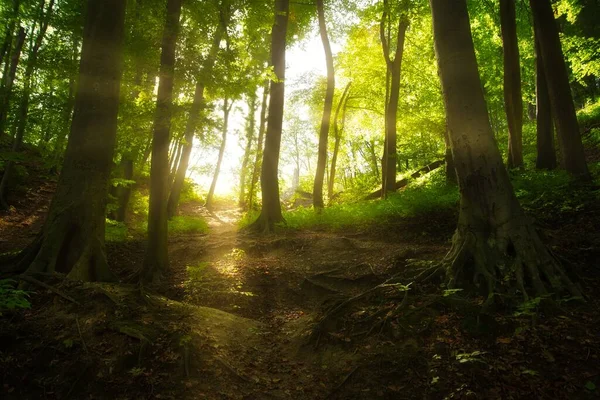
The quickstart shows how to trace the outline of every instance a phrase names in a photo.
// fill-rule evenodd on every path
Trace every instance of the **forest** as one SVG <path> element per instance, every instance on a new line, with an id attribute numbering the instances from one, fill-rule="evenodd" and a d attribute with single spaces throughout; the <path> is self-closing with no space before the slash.
<path id="1" fill-rule="evenodd" d="M 595 399 L 600 391 L 600 2 L 591 0 L 0 0 L 0 393 L 2 399 Z"/>

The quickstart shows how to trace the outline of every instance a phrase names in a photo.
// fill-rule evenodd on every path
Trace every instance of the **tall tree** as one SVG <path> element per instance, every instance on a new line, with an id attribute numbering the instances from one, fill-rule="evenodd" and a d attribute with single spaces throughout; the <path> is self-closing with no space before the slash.
<path id="1" fill-rule="evenodd" d="M 452 247 L 441 266 L 436 267 L 438 272 L 445 271 L 448 288 L 464 287 L 473 282 L 488 292 L 487 305 L 494 301 L 494 293 L 504 290 L 511 294 L 520 292 L 524 300 L 528 300 L 531 289 L 534 296 L 547 295 L 549 285 L 556 294 L 564 288 L 574 295 L 580 294 L 541 241 L 530 219 L 526 218 L 517 200 L 499 151 L 495 142 L 483 94 L 471 33 L 466 0 L 430 0 L 433 18 L 434 38 L 443 92 L 452 151 L 455 162 L 461 197 L 458 226 L 453 238 Z"/>
<path id="2" fill-rule="evenodd" d="M 338 155 L 341 141 L 345 124 L 347 105 L 351 83 L 350 81 L 346 86 L 338 104 L 334 117 L 334 150 L 332 156 L 330 170 L 330 174 L 328 182 L 328 198 L 331 203 L 333 197 Z M 340 125 L 338 122 L 340 111 L 342 114 L 342 121 Z"/>
<path id="3" fill-rule="evenodd" d="M 515 0 L 500 0 L 500 14 L 502 38 L 503 42 L 504 84 L 504 101 L 509 133 L 508 146 L 508 160 L 507 164 L 509 168 L 519 168 L 523 166 L 522 132 L 523 116 L 523 105 L 521 87 L 521 72 L 518 42 L 515 4 Z"/>
<path id="4" fill-rule="evenodd" d="M 233 101 L 230 103 L 227 97 L 223 101 L 223 117 L 222 136 L 222 140 L 219 149 L 218 158 L 213 177 L 206 200 L 205 205 L 206 209 L 211 209 L 215 190 L 219 175 L 223 159 L 227 141 L 227 137 L 229 118 L 230 112 L 233 105 Z"/>
<path id="5" fill-rule="evenodd" d="M 37 66 L 38 55 L 48 28 L 55 1 L 51 0 L 45 12 L 44 13 L 45 0 L 41 0 L 39 14 L 39 28 L 35 40 L 31 43 L 31 47 L 28 54 L 27 63 L 23 79 L 24 83 L 18 111 L 18 121 L 16 135 L 14 139 L 12 149 L 14 153 L 20 151 L 22 145 L 27 124 L 30 97 L 33 74 Z M 11 176 L 14 166 L 14 162 L 7 162 L 0 186 L 0 207 L 6 209 L 8 205 L 5 198 L 9 180 Z M 1 124 L 3 119 L 0 119 Z"/>
<path id="6" fill-rule="evenodd" d="M 548 85 L 545 74 L 538 40 L 535 38 L 535 53 L 536 57 L 535 61 L 536 71 L 536 122 L 537 150 L 536 167 L 539 169 L 546 169 L 551 170 L 557 167 L 556 153 L 554 141 L 554 128 L 551 108 L 548 90 Z"/>
<path id="7" fill-rule="evenodd" d="M 145 281 L 156 280 L 168 268 L 168 250 L 167 245 L 168 233 L 167 203 L 169 192 L 169 151 L 173 96 L 174 76 L 176 46 L 178 37 L 182 0 L 167 0 L 166 18 L 162 41 L 162 49 L 156 111 L 154 121 L 150 180 L 150 191 L 148 225 L 148 241 L 141 278 Z"/>
<path id="8" fill-rule="evenodd" d="M 12 5 L 11 12 L 8 17 L 6 23 L 5 32 L 5 36 L 4 40 L 0 49 L 0 64 L 5 61 L 5 67 L 8 67 L 10 64 L 10 60 L 8 56 L 11 52 L 11 45 L 13 41 L 13 36 L 17 22 L 19 18 L 19 13 L 21 1 L 19 0 L 13 0 Z M 9 68 L 5 68 L 5 72 L 6 70 Z"/>
<path id="9" fill-rule="evenodd" d="M 334 71 L 333 56 L 328 36 L 324 12 L 324 7 L 323 0 L 316 0 L 319 25 L 319 30 L 326 58 L 327 74 L 327 84 L 322 118 L 319 137 L 317 165 L 313 191 L 313 204 L 316 210 L 324 208 L 323 195 L 323 185 L 327 160 L 328 138 L 330 127 L 334 93 L 335 89 L 335 76 Z"/>
<path id="10" fill-rule="evenodd" d="M 544 69 L 544 75 L 546 79 L 552 112 L 556 126 L 564 168 L 572 175 L 584 180 L 590 179 L 574 105 L 569 83 L 569 78 L 559 36 L 557 25 L 550 0 L 529 0 L 533 16 L 535 30 Z"/>
<path id="11" fill-rule="evenodd" d="M 246 196 L 246 190 L 247 172 L 249 165 L 252 150 L 252 146 L 255 136 L 255 125 L 256 121 L 255 116 L 257 105 L 257 96 L 254 90 L 249 96 L 248 106 L 249 110 L 246 120 L 246 142 L 245 149 L 240 172 L 239 194 L 238 205 L 243 209 L 247 209 Z"/>
<path id="12" fill-rule="evenodd" d="M 106 260 L 104 245 L 106 200 L 111 167 L 115 144 L 123 52 L 125 2 L 121 0 L 88 0 L 74 114 L 66 152 L 61 173 L 45 224 L 39 236 L 18 258 L 17 270 L 28 268 L 28 272 L 59 272 L 67 274 L 70 278 L 90 281 L 112 279 Z"/>
<path id="13" fill-rule="evenodd" d="M 258 219 L 251 225 L 251 229 L 261 232 L 273 232 L 276 223 L 283 221 L 280 199 L 278 173 L 285 94 L 285 62 L 286 40 L 289 11 L 289 0 L 275 0 L 275 21 L 272 29 L 271 48 L 271 55 L 273 71 L 277 79 L 270 82 L 270 90 L 269 108 L 261 174 L 262 207 Z"/>
<path id="14" fill-rule="evenodd" d="M 17 70 L 26 36 L 25 28 L 20 27 L 17 37 L 17 40 L 9 61 L 7 63 L 8 69 L 3 76 L 0 88 L 0 132 L 4 132 L 6 120 L 10 105 L 10 101 Z"/>
<path id="15" fill-rule="evenodd" d="M 205 105 L 204 93 L 207 80 L 212 79 L 213 71 L 217 56 L 223 36 L 227 33 L 227 27 L 229 23 L 230 15 L 229 5 L 227 0 L 223 0 L 221 4 L 220 13 L 220 20 L 214 35 L 212 44 L 203 66 L 203 70 L 200 75 L 196 78 L 196 84 L 193 103 L 189 115 L 184 134 L 184 145 L 177 170 L 168 200 L 168 213 L 169 219 L 176 214 L 182 189 L 184 184 L 186 175 L 193 146 L 194 137 L 196 133 L 201 112 Z"/>
<path id="16" fill-rule="evenodd" d="M 269 87 L 269 83 L 268 81 L 264 83 L 261 107 L 259 129 L 256 152 L 255 153 L 255 159 L 253 165 L 253 169 L 249 191 L 248 196 L 248 208 L 253 210 L 256 191 L 256 187 L 261 169 L 263 152 L 263 146 L 267 115 L 267 107 Z"/>
<path id="17" fill-rule="evenodd" d="M 389 35 L 386 34 L 386 22 L 390 13 L 388 1 L 384 0 L 384 8 L 380 23 L 380 37 L 383 53 L 387 68 L 387 73 L 391 80 L 388 93 L 386 97 L 385 118 L 385 135 L 384 156 L 382 162 L 382 196 L 386 197 L 388 193 L 395 191 L 397 164 L 397 116 L 401 78 L 401 72 L 402 62 L 406 32 L 409 25 L 409 21 L 405 15 L 400 15 L 398 24 L 396 48 L 393 61 L 390 56 Z"/>

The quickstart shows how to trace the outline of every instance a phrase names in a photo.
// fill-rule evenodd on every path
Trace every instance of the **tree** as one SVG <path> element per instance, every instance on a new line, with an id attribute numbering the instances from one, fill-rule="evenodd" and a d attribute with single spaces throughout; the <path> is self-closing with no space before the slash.
<path id="1" fill-rule="evenodd" d="M 107 265 L 104 246 L 106 200 L 116 134 L 123 52 L 125 2 L 118 0 L 88 0 L 80 64 L 79 79 L 75 101 L 75 109 L 63 167 L 44 227 L 34 242 L 19 255 L 16 269 L 31 272 L 59 272 L 67 274 L 70 278 L 88 281 L 100 281 L 114 279 Z"/>
<path id="2" fill-rule="evenodd" d="M 539 169 L 546 169 L 551 170 L 557 167 L 556 152 L 554 142 L 554 127 L 547 83 L 543 65 L 542 56 L 540 52 L 539 43 L 536 37 L 535 43 L 536 67 L 536 124 L 537 150 L 536 167 Z"/>
<path id="3" fill-rule="evenodd" d="M 313 194 L 313 206 L 317 209 L 321 209 L 324 207 L 323 196 L 323 187 L 327 158 L 328 139 L 335 86 L 335 78 L 332 52 L 327 32 L 327 29 L 325 20 L 323 0 L 316 0 L 319 25 L 319 30 L 325 53 L 327 69 L 327 85 L 319 137 L 318 154 L 316 173 L 314 181 Z"/>
<path id="4" fill-rule="evenodd" d="M 507 164 L 509 168 L 519 168 L 523 166 L 522 134 L 523 114 L 523 104 L 521 90 L 521 80 L 519 51 L 517 33 L 517 29 L 515 5 L 515 0 L 500 0 L 500 16 L 503 45 L 504 79 L 504 98 L 505 110 L 507 118 L 509 135 L 508 146 L 508 160 Z"/>
<path id="5" fill-rule="evenodd" d="M 165 26 L 163 34 L 160 74 L 153 134 L 150 185 L 149 213 L 148 218 L 148 244 L 145 256 L 142 274 L 142 279 L 146 281 L 158 279 L 168 266 L 168 251 L 167 247 L 168 233 L 167 203 L 169 192 L 169 148 L 172 110 L 176 45 L 178 36 L 182 0 L 168 0 L 167 5 Z"/>
<path id="6" fill-rule="evenodd" d="M 338 104 L 334 118 L 334 131 L 335 135 L 334 149 L 331 161 L 330 170 L 330 176 L 328 182 L 328 198 L 331 203 L 333 196 L 338 154 L 345 124 L 348 99 L 351 82 L 346 85 L 346 87 Z M 340 111 L 342 112 L 342 120 L 341 127 L 338 122 Z"/>
<path id="7" fill-rule="evenodd" d="M 568 73 L 560 41 L 557 25 L 550 0 L 529 0 L 534 20 L 534 26 L 544 69 L 544 75 L 546 79 L 552 112 L 556 125 L 564 168 L 573 176 L 583 180 L 589 180 L 590 176 L 585 159 L 582 141 L 570 87 Z"/>
<path id="8" fill-rule="evenodd" d="M 430 0 L 433 18 L 435 45 L 442 85 L 452 151 L 455 163 L 461 197 L 459 220 L 450 251 L 436 272 L 445 271 L 448 288 L 465 287 L 470 282 L 483 286 L 488 295 L 487 304 L 493 303 L 495 292 L 503 289 L 510 293 L 520 293 L 526 301 L 532 288 L 534 296 L 542 296 L 548 293 L 548 284 L 555 293 L 567 288 L 574 296 L 580 294 L 541 241 L 530 220 L 524 214 L 518 202 L 494 139 L 485 103 L 474 50 L 466 1 Z M 533 288 L 525 287 L 528 282 Z"/>
<path id="9" fill-rule="evenodd" d="M 180 160 L 168 200 L 168 214 L 169 218 L 173 217 L 176 213 L 179 204 L 179 200 L 184 183 L 191 153 L 193 148 L 193 142 L 196 132 L 201 112 L 205 105 L 204 92 L 207 81 L 212 79 L 213 70 L 223 35 L 227 33 L 227 27 L 229 23 L 230 14 L 229 5 L 223 0 L 220 11 L 220 20 L 214 35 L 213 41 L 207 57 L 204 63 L 202 72 L 196 79 L 196 84 L 193 102 L 189 115 L 184 135 L 184 145 Z"/>
<path id="10" fill-rule="evenodd" d="M 212 208 L 212 204 L 214 193 L 219 175 L 222 162 L 226 146 L 227 133 L 228 129 L 229 114 L 233 105 L 233 100 L 230 104 L 227 96 L 223 101 L 223 117 L 222 136 L 222 140 L 219 149 L 218 157 L 212 182 L 206 199 L 205 206 L 208 210 Z"/>
<path id="11" fill-rule="evenodd" d="M 261 173 L 262 206 L 260 215 L 250 228 L 260 232 L 273 232 L 276 223 L 283 221 L 279 191 L 278 170 L 285 95 L 285 55 L 289 8 L 289 0 L 275 0 L 275 21 L 272 28 L 271 49 L 271 56 L 275 80 L 271 80 L 270 87 L 269 111 L 265 136 L 265 143 Z"/>
<path id="12" fill-rule="evenodd" d="M 395 192 L 397 162 L 397 116 L 401 78 L 401 73 L 402 61 L 406 31 L 409 25 L 407 18 L 403 15 L 399 17 L 396 47 L 393 61 L 390 57 L 389 34 L 386 34 L 386 30 L 385 25 L 389 15 L 388 4 L 387 0 L 384 0 L 384 9 L 380 23 L 380 36 L 384 57 L 387 67 L 387 73 L 391 80 L 388 95 L 386 95 L 385 122 L 385 134 L 384 155 L 382 163 L 382 196 L 386 197 L 389 192 Z"/>
<path id="13" fill-rule="evenodd" d="M 267 117 L 267 107 L 269 87 L 269 83 L 268 81 L 264 83 L 261 107 L 259 129 L 255 159 L 253 165 L 253 169 L 248 197 L 248 208 L 253 210 L 256 191 L 256 187 L 261 169 L 263 152 L 263 146 Z"/>
<path id="14" fill-rule="evenodd" d="M 252 150 L 252 146 L 255 136 L 255 116 L 257 105 L 257 97 L 256 92 L 251 92 L 249 96 L 248 106 L 249 110 L 246 120 L 246 142 L 244 154 L 240 171 L 239 195 L 238 204 L 240 208 L 245 209 L 247 208 L 246 197 L 246 190 L 247 172 Z"/>

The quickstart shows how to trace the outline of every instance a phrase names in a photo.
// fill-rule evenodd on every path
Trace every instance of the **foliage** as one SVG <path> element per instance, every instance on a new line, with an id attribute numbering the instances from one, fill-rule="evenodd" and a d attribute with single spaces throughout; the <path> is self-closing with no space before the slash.
<path id="1" fill-rule="evenodd" d="M 180 234 L 185 233 L 208 233 L 208 224 L 202 217 L 177 216 L 169 220 L 169 233 L 173 234 L 178 233 Z"/>
<path id="2" fill-rule="evenodd" d="M 30 297 L 26 291 L 20 290 L 15 288 L 16 281 L 9 279 L 0 280 L 0 316 L 3 316 L 2 311 L 7 310 L 13 310 L 18 308 L 22 309 L 26 309 L 31 307 L 31 305 L 27 298 Z"/>

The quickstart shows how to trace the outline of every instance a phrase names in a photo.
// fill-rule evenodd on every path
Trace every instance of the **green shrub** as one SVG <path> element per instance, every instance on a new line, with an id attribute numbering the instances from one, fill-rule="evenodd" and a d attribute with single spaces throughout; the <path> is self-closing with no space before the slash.
<path id="1" fill-rule="evenodd" d="M 16 284 L 16 281 L 9 279 L 0 280 L 0 316 L 3 316 L 2 312 L 6 310 L 12 310 L 17 308 L 24 309 L 30 308 L 31 306 L 30 302 L 27 299 L 29 296 L 27 292 L 15 288 Z"/>
<path id="2" fill-rule="evenodd" d="M 105 241 L 110 242 L 121 242 L 126 240 L 130 237 L 128 234 L 128 228 L 124 223 L 115 221 L 107 218 L 106 220 L 105 237 Z"/>

